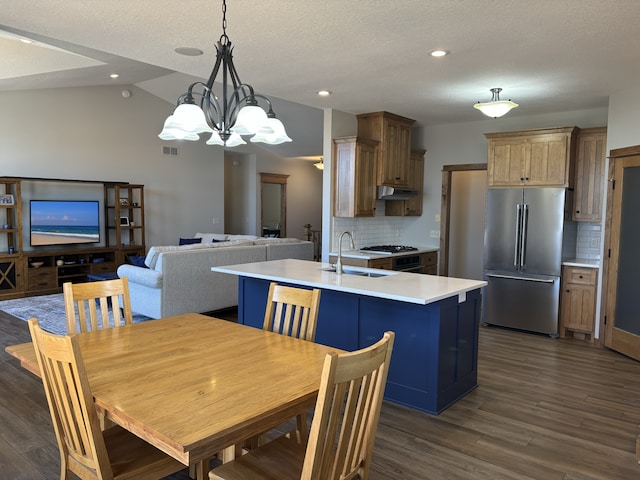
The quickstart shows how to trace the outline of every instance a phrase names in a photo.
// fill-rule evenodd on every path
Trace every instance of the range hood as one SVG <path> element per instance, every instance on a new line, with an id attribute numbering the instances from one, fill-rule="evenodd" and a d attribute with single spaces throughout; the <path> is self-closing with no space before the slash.
<path id="1" fill-rule="evenodd" d="M 410 199 L 418 194 L 417 190 L 403 188 L 399 188 L 386 186 L 377 186 L 377 198 L 380 200 L 405 200 Z"/>

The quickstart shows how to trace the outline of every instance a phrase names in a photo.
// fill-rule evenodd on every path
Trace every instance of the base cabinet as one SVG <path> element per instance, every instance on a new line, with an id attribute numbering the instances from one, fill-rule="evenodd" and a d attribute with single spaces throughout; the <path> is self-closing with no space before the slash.
<path id="1" fill-rule="evenodd" d="M 565 337 L 581 339 L 593 342 L 594 334 L 596 299 L 597 269 L 566 266 L 562 268 L 561 293 L 560 336 Z"/>
<path id="2" fill-rule="evenodd" d="M 30 252 L 24 256 L 24 270 L 26 274 L 26 295 L 40 295 L 60 292 L 64 283 L 69 282 L 75 283 L 87 281 L 87 275 L 99 273 L 115 272 L 118 264 L 118 250 L 111 248 L 104 249 L 69 250 L 41 253 Z"/>
<path id="3" fill-rule="evenodd" d="M 479 289 L 467 293 L 465 302 L 459 303 L 457 295 L 426 305 L 421 305 L 324 289 L 321 293 L 319 315 L 315 342 L 351 351 L 371 345 L 381 337 L 385 331 L 392 330 L 396 334 L 393 352 L 384 399 L 434 414 L 440 413 L 475 388 L 477 384 L 478 333 L 481 297 Z M 238 322 L 261 329 L 270 280 L 239 277 Z"/>

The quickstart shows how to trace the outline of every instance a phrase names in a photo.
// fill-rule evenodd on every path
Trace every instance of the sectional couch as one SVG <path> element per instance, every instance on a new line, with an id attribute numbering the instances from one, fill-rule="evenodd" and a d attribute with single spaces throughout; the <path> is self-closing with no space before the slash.
<path id="1" fill-rule="evenodd" d="M 120 277 L 128 277 L 132 307 L 133 312 L 153 318 L 158 318 L 190 312 L 207 312 L 237 306 L 238 282 L 236 276 L 211 271 L 211 267 L 215 266 L 293 258 L 313 260 L 313 243 L 291 238 L 260 238 L 248 236 L 230 236 L 222 234 L 204 234 L 200 233 L 195 236 L 202 239 L 202 243 L 177 246 L 155 246 L 150 248 L 144 260 L 144 266 L 125 264 L 118 267 L 117 272 Z"/>

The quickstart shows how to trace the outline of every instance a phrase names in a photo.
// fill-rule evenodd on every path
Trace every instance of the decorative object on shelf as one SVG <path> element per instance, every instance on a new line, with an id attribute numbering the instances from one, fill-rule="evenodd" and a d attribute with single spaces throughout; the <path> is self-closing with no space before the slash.
<path id="1" fill-rule="evenodd" d="M 43 266 L 44 265 L 44 261 L 34 261 L 29 264 L 34 268 L 39 268 Z"/>
<path id="2" fill-rule="evenodd" d="M 15 204 L 14 197 L 12 194 L 0 194 L 0 205 L 13 205 Z"/>
<path id="3" fill-rule="evenodd" d="M 508 101 L 500 101 L 499 95 L 503 88 L 491 88 L 492 97 L 490 102 L 483 103 L 479 102 L 474 104 L 474 108 L 478 109 L 484 114 L 490 117 L 496 118 L 501 117 L 507 113 L 512 109 L 520 106 L 509 99 Z"/>
<path id="4" fill-rule="evenodd" d="M 11 229 L 11 225 L 9 224 L 3 224 L 2 227 L 3 230 L 7 230 Z"/>
<path id="5" fill-rule="evenodd" d="M 122 206 L 129 206 L 129 202 L 127 198 L 120 198 L 119 201 L 119 205 Z"/>
<path id="6" fill-rule="evenodd" d="M 129 218 L 127 217 L 120 217 L 120 226 L 128 226 L 130 225 Z"/>
<path id="7" fill-rule="evenodd" d="M 216 46 L 216 62 L 207 83 L 195 82 L 188 87 L 188 91 L 178 98 L 176 110 L 165 121 L 163 131 L 157 136 L 164 140 L 185 140 L 198 141 L 200 133 L 213 133 L 206 143 L 210 145 L 219 145 L 230 147 L 246 144 L 240 135 L 253 135 L 250 142 L 259 142 L 273 145 L 293 141 L 287 136 L 283 123 L 276 118 L 271 102 L 266 96 L 255 93 L 252 86 L 241 82 L 232 59 L 232 45 L 226 33 L 226 0 L 222 1 L 222 26 L 223 32 Z M 222 65 L 222 95 L 216 95 L 213 91 L 213 85 Z M 267 112 L 259 105 L 260 100 L 269 108 Z M 199 98 L 197 103 L 193 96 Z"/>
<path id="8" fill-rule="evenodd" d="M 64 264 L 64 260 L 60 259 L 59 259 L 56 261 L 56 265 L 59 266 L 63 266 Z"/>

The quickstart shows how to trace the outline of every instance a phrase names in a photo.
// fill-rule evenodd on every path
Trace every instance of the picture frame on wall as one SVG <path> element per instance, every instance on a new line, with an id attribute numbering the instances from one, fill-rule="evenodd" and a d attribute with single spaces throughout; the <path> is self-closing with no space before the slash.
<path id="1" fill-rule="evenodd" d="M 0 205 L 14 205 L 15 203 L 14 196 L 11 194 L 0 194 Z"/>
<path id="2" fill-rule="evenodd" d="M 120 217 L 120 226 L 128 226 L 130 225 L 129 218 L 127 217 Z"/>

